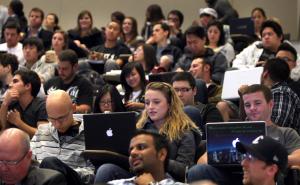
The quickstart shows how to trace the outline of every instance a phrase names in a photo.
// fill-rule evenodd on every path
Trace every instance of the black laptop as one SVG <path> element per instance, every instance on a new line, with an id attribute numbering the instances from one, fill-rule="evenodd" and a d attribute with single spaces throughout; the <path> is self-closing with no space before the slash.
<path id="1" fill-rule="evenodd" d="M 215 166 L 220 166 L 224 167 L 229 166 L 239 166 L 242 159 L 242 155 L 238 152 L 235 147 L 237 142 L 242 142 L 246 144 L 250 144 L 257 138 L 263 135 L 266 135 L 266 127 L 265 122 L 254 122 L 248 121 L 250 122 L 229 122 L 211 123 L 207 123 L 206 126 L 207 142 L 207 146 L 208 164 Z"/>
<path id="2" fill-rule="evenodd" d="M 231 35 L 240 34 L 245 35 L 249 35 L 251 36 L 255 34 L 254 22 L 253 21 L 251 17 L 247 17 L 245 18 L 239 18 L 230 20 L 229 24 L 230 26 L 230 33 Z"/>
<path id="3" fill-rule="evenodd" d="M 85 139 L 86 151 L 92 150 L 90 151 L 100 150 L 109 151 L 128 156 L 128 150 L 130 141 L 136 129 L 136 113 L 132 112 L 115 112 L 113 113 L 109 113 L 89 114 L 83 115 L 85 134 Z"/>

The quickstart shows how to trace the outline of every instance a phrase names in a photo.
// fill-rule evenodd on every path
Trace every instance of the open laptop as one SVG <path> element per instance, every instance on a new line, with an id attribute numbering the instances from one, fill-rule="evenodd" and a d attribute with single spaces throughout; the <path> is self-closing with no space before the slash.
<path id="1" fill-rule="evenodd" d="M 247 17 L 245 18 L 239 18 L 230 20 L 229 24 L 230 28 L 230 34 L 232 35 L 239 34 L 250 35 L 254 35 L 255 33 L 254 23 L 251 17 Z"/>
<path id="2" fill-rule="evenodd" d="M 215 166 L 230 167 L 236 166 L 240 166 L 240 163 L 242 159 L 241 153 L 237 152 L 235 147 L 237 142 L 239 141 L 247 144 L 251 144 L 258 136 L 266 135 L 266 127 L 265 122 L 254 122 L 248 121 L 250 122 L 231 122 L 209 123 L 206 124 L 207 145 L 206 144 L 207 150 L 208 164 Z"/>
<path id="3" fill-rule="evenodd" d="M 261 75 L 263 71 L 263 67 L 255 67 L 255 68 L 236 70 L 234 70 L 226 71 L 224 76 L 222 93 L 221 98 L 227 100 L 237 99 L 239 98 L 238 89 L 239 89 L 241 85 L 245 85 L 260 84 L 261 82 Z"/>
<path id="4" fill-rule="evenodd" d="M 128 156 L 128 151 L 130 140 L 134 133 L 136 129 L 136 113 L 132 112 L 116 112 L 112 113 L 108 113 L 90 114 L 83 115 L 85 134 L 85 140 L 86 150 L 104 150 L 113 152 Z"/>
<path id="5" fill-rule="evenodd" d="M 163 82 L 168 83 L 170 84 L 173 77 L 177 72 L 161 72 L 163 73 L 151 74 L 149 76 L 149 82 Z"/>

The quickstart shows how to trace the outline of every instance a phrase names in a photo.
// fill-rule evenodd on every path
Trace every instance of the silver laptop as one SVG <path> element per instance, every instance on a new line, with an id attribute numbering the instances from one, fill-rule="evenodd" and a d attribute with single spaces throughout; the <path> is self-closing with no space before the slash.
<path id="1" fill-rule="evenodd" d="M 234 70 L 226 71 L 224 77 L 222 92 L 221 98 L 227 100 L 237 99 L 239 98 L 238 91 L 241 85 L 245 85 L 260 84 L 261 82 L 261 75 L 263 71 L 263 67 L 258 67 L 249 69 Z"/>

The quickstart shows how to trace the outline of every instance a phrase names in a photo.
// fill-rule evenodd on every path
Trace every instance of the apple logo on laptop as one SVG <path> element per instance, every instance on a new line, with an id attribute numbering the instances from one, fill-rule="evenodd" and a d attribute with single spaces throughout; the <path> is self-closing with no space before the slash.
<path id="1" fill-rule="evenodd" d="M 232 141 L 232 144 L 235 149 L 236 147 L 236 143 L 241 141 L 238 139 L 240 138 L 236 138 L 236 139 Z"/>
<path id="2" fill-rule="evenodd" d="M 108 137 L 112 137 L 113 135 L 113 131 L 110 127 L 106 132 L 106 134 Z"/>

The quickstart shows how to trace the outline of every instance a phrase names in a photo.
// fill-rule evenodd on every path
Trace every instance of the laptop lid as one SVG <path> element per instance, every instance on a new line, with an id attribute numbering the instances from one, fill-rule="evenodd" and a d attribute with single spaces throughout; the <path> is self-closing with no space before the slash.
<path id="1" fill-rule="evenodd" d="M 229 24 L 230 28 L 230 34 L 239 34 L 250 35 L 254 35 L 255 33 L 254 23 L 251 17 L 248 17 L 244 18 L 239 18 L 230 20 Z"/>
<path id="2" fill-rule="evenodd" d="M 106 150 L 122 154 L 128 156 L 128 150 L 130 141 L 136 129 L 136 114 L 133 112 L 115 112 L 113 113 L 109 113 L 89 114 L 83 115 L 85 134 L 85 140 L 86 150 Z"/>
<path id="3" fill-rule="evenodd" d="M 233 99 L 237 99 L 239 98 L 238 91 L 241 85 L 245 85 L 260 84 L 261 82 L 261 75 L 263 71 L 263 67 L 255 67 L 255 68 L 236 70 L 234 70 L 226 71 L 224 77 L 222 92 L 221 98 L 229 100 Z"/>
<path id="4" fill-rule="evenodd" d="M 262 135 L 266 135 L 266 127 L 265 122 L 253 122 L 232 122 L 210 123 L 206 124 L 207 146 L 207 150 L 208 164 L 215 166 L 239 166 L 242 158 L 241 159 L 242 155 L 238 152 L 237 152 L 235 147 L 237 142 L 239 141 L 247 144 L 251 144 L 253 140 Z"/>
<path id="5" fill-rule="evenodd" d="M 163 73 L 151 74 L 149 76 L 149 82 L 163 82 L 168 83 L 170 84 L 173 77 L 177 72 L 161 72 Z"/>

